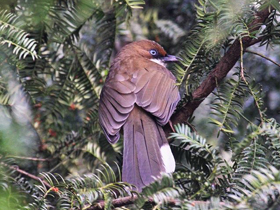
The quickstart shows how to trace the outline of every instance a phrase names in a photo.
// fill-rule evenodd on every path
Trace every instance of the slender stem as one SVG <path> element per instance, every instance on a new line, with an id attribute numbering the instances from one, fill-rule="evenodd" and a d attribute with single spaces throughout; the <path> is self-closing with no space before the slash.
<path id="1" fill-rule="evenodd" d="M 280 64 L 276 62 L 271 59 L 260 53 L 259 53 L 246 49 L 245 52 L 246 52 L 257 55 L 271 62 L 277 66 L 280 67 Z"/>
<path id="2" fill-rule="evenodd" d="M 38 158 L 30 157 L 16 156 L 5 156 L 8 158 L 22 159 L 26 160 L 39 161 L 51 161 L 51 159 Z"/>
<path id="3" fill-rule="evenodd" d="M 244 75 L 244 71 L 243 58 L 243 51 L 244 53 L 243 48 L 242 38 L 240 38 L 240 65 L 241 77 L 246 84 L 247 84 L 247 82 Z"/>
<path id="4" fill-rule="evenodd" d="M 248 82 L 246 80 L 244 74 L 243 58 L 243 52 L 244 54 L 242 39 L 240 39 L 240 65 L 241 77 L 249 89 L 255 101 L 256 107 L 257 105 L 258 111 L 262 122 L 263 120 L 263 116 L 261 110 L 261 108 L 255 96 L 255 95 L 251 89 Z"/>
<path id="5" fill-rule="evenodd" d="M 21 174 L 22 174 L 32 179 L 39 181 L 49 188 L 51 188 L 51 185 L 45 181 L 43 180 L 39 177 L 29 173 L 21 169 L 17 166 L 11 166 L 5 163 L 1 162 L 0 164 L 11 169 L 12 170 L 14 170 Z"/>

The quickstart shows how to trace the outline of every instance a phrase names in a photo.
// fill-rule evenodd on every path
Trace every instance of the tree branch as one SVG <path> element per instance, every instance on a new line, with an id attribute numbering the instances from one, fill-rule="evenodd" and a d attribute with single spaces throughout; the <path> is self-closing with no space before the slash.
<path id="1" fill-rule="evenodd" d="M 127 205 L 132 204 L 137 200 L 138 196 L 134 195 L 136 196 L 129 196 L 121 198 L 114 199 L 112 202 L 112 206 L 117 207 L 123 206 Z M 100 201 L 100 202 L 94 205 L 87 209 L 90 210 L 103 210 L 105 206 L 105 202 L 104 201 Z"/>
<path id="2" fill-rule="evenodd" d="M 138 196 L 136 195 L 131 195 L 133 196 L 129 196 L 115 199 L 112 201 L 112 205 L 114 208 L 128 205 L 133 204 L 138 198 Z M 103 210 L 105 206 L 105 202 L 104 201 L 100 201 L 100 202 L 86 209 L 89 210 Z M 171 198 L 167 201 L 169 205 L 174 205 L 176 204 L 176 200 L 173 198 Z M 148 198 L 148 202 L 153 203 L 155 203 L 153 199 L 151 197 L 149 200 Z"/>
<path id="3" fill-rule="evenodd" d="M 12 170 L 17 171 L 17 172 L 26 176 L 34 180 L 36 180 L 44 184 L 46 187 L 51 188 L 51 185 L 39 177 L 36 176 L 25 171 L 21 169 L 17 166 L 12 166 L 2 162 L 0 164 L 6 167 L 11 169 Z"/>
<path id="4" fill-rule="evenodd" d="M 137 194 L 133 196 L 129 196 L 116 199 L 115 198 L 112 202 L 112 205 L 114 208 L 128 205 L 133 204 L 138 198 Z M 100 201 L 100 202 L 85 209 L 90 210 L 103 210 L 105 207 L 105 203 L 104 201 Z M 204 205 L 202 204 L 206 205 L 210 203 L 209 201 L 192 201 L 191 204 L 193 206 Z M 176 199 L 172 198 L 171 198 L 167 201 L 170 206 L 172 206 L 176 205 Z M 148 201 L 148 202 L 153 203 L 155 204 L 154 200 L 151 197 Z M 226 204 L 223 202 L 219 202 L 220 206 L 224 206 Z"/>
<path id="5" fill-rule="evenodd" d="M 260 53 L 255 52 L 247 49 L 248 50 L 244 51 L 252 54 L 257 55 L 269 61 L 279 67 L 280 67 L 280 64 L 279 64 L 273 60 Z"/>
<path id="6" fill-rule="evenodd" d="M 187 103 L 173 114 L 171 118 L 172 124 L 187 123 L 187 121 L 196 109 L 203 101 L 208 95 L 210 95 L 219 83 L 225 78 L 228 73 L 239 59 L 241 51 L 240 42 L 237 38 L 216 66 L 209 74 L 207 77 L 193 93 L 191 101 Z M 249 26 L 251 32 L 258 30 L 259 28 L 265 21 L 268 17 L 271 11 L 270 12 L 268 8 L 264 10 L 256 13 L 256 17 L 253 22 Z M 254 39 L 250 37 L 243 37 L 242 42 L 244 50 L 250 46 L 260 42 L 261 38 Z M 168 136 L 172 130 L 168 124 L 164 128 L 166 136 Z"/>
<path id="7" fill-rule="evenodd" d="M 6 158 L 10 158 L 21 159 L 35 161 L 43 161 L 41 162 L 47 161 L 51 161 L 51 159 L 37 158 L 31 157 L 17 156 L 6 156 Z"/>

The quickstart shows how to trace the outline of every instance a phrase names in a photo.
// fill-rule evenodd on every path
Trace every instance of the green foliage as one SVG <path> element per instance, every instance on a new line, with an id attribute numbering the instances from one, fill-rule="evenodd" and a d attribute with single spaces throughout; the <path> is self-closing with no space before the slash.
<path id="1" fill-rule="evenodd" d="M 270 152 L 271 157 L 270 161 L 272 165 L 274 165 L 278 170 L 280 167 L 279 149 L 280 143 L 280 135 L 279 130 L 280 132 L 279 125 L 274 119 L 272 119 L 267 123 L 263 123 L 262 127 L 260 132 L 262 137 L 263 137 L 267 140 L 266 143 L 268 145 L 267 148 Z"/>
<path id="2" fill-rule="evenodd" d="M 180 54 L 181 64 L 175 66 L 176 74 L 180 87 L 181 95 L 185 94 L 189 95 L 197 86 L 202 77 L 206 75 L 217 63 L 221 55 L 220 50 L 229 46 L 228 40 L 232 41 L 240 37 L 247 36 L 253 36 L 249 31 L 248 25 L 254 14 L 250 6 L 250 1 L 225 1 L 227 0 L 219 1 L 210 1 L 200 0 L 198 5 L 196 5 L 196 18 L 197 24 L 188 37 L 184 44 L 184 48 Z"/>
<path id="3" fill-rule="evenodd" d="M 105 200 L 106 205 L 110 205 L 110 201 L 112 197 L 116 198 L 118 197 L 127 195 L 128 190 L 132 187 L 125 183 L 119 182 L 115 173 L 112 168 L 107 165 L 101 165 L 102 170 L 98 170 L 97 174 L 87 175 L 65 179 L 61 176 L 48 173 L 43 173 L 42 176 L 50 186 L 50 187 L 45 186 L 47 185 L 37 186 L 40 193 L 36 196 L 34 196 L 34 202 L 30 205 L 31 209 L 51 209 L 54 204 L 50 202 L 50 198 L 54 199 L 56 204 L 55 208 L 62 209 L 70 209 L 68 208 L 80 209 L 87 208 L 92 205 L 96 202 L 100 200 Z"/>
<path id="4" fill-rule="evenodd" d="M 23 26 L 22 25 L 18 20 L 17 22 L 17 16 L 13 14 L 3 10 L 0 10 L 0 43 L 1 45 L 5 45 L 9 47 L 13 46 L 13 53 L 19 56 L 19 59 L 24 58 L 25 58 L 29 55 L 31 55 L 33 60 L 37 58 L 39 58 L 35 49 L 37 44 L 35 39 L 29 38 L 30 35 L 19 27 Z"/>
<path id="5" fill-rule="evenodd" d="M 279 44 L 279 28 L 280 26 L 278 20 L 277 22 L 277 17 L 279 17 L 279 15 L 275 9 L 270 15 L 268 19 L 267 18 L 266 28 L 262 31 L 263 39 L 261 43 L 261 45 L 267 45 L 271 43 Z M 274 1 L 273 1 L 274 3 L 276 2 Z M 278 3 L 279 5 L 279 2 Z"/>
<path id="6" fill-rule="evenodd" d="M 179 39 L 185 35 L 185 32 L 177 25 L 173 22 L 169 20 L 157 20 L 155 23 L 158 28 L 167 36 L 172 40 L 173 40 L 173 43 L 177 43 Z"/>
<path id="7" fill-rule="evenodd" d="M 156 207 L 157 208 L 168 206 L 169 200 L 170 198 L 174 199 L 179 198 L 182 193 L 182 191 L 178 188 L 174 187 L 174 182 L 172 178 L 170 176 L 163 174 L 163 177 L 148 186 L 144 188 L 137 201 L 136 205 L 139 209 L 140 207 L 145 208 L 145 206 L 143 207 L 144 204 L 151 199 L 157 204 Z M 146 208 L 148 208 L 148 204 L 146 204 Z"/>
<path id="8" fill-rule="evenodd" d="M 208 134 L 204 130 L 183 124 L 174 126 L 175 130 L 170 137 L 172 150 L 176 160 L 176 171 L 171 175 L 165 174 L 138 194 L 130 184 L 121 182 L 121 166 L 122 139 L 114 145 L 108 143 L 99 126 L 98 119 L 98 109 L 99 95 L 109 69 L 111 60 L 121 45 L 136 39 L 152 39 L 160 42 L 170 54 L 177 53 L 182 60 L 175 65 L 175 73 L 183 100 L 182 106 L 192 99 L 192 93 L 210 73 L 234 41 L 244 37 L 259 38 L 262 45 L 278 47 L 279 43 L 279 0 L 260 1 L 200 0 L 196 2 L 192 1 L 164 1 L 122 0 L 115 1 L 83 0 L 79 1 L 25 0 L 0 4 L 0 181 L 0 206 L 5 209 L 95 209 L 103 205 L 105 209 L 113 209 L 119 206 L 124 209 L 279 209 L 280 125 L 269 113 L 270 103 L 265 91 L 270 88 L 278 90 L 278 79 L 270 69 L 265 70 L 276 78 L 277 84 L 269 84 L 263 90 L 261 81 L 254 72 L 255 68 L 250 68 L 250 57 L 242 56 L 240 68 L 235 68 L 222 84 L 218 84 L 211 104 L 205 105 L 212 108 L 210 122 L 207 116 L 203 116 L 203 123 L 208 126 L 212 123 L 211 139 L 205 138 Z M 260 31 L 250 31 L 249 26 L 257 12 L 270 6 L 270 14 Z M 224 158 L 224 149 L 230 153 L 230 158 Z M 132 201 L 119 205 L 122 199 Z M 212 140 L 222 142 L 218 147 Z M 196 17 L 193 12 L 195 7 Z"/>
<path id="9" fill-rule="evenodd" d="M 211 106 L 212 110 L 213 110 L 211 114 L 215 116 L 215 118 L 210 118 L 211 122 L 219 127 L 218 136 L 219 136 L 221 130 L 224 134 L 230 135 L 234 133 L 234 128 L 237 127 L 241 117 L 248 121 L 243 114 L 243 108 L 244 102 L 250 95 L 253 99 L 261 121 L 265 120 L 265 112 L 263 104 L 262 94 L 262 90 L 260 86 L 254 81 L 246 82 L 250 78 L 245 79 L 240 76 L 241 72 L 240 72 L 233 75 L 228 81 L 224 82 L 218 90 L 216 96 L 212 105 Z M 237 79 L 233 77 L 237 75 Z"/>
<path id="10" fill-rule="evenodd" d="M 249 128 L 247 136 L 239 143 L 234 146 L 233 155 L 233 164 L 222 161 L 217 151 L 206 144 L 205 139 L 191 132 L 189 126 L 176 126 L 176 132 L 170 136 L 176 140 L 172 143 L 174 153 L 176 154 L 177 168 L 174 174 L 174 179 L 177 184 L 185 193 L 190 200 L 197 199 L 197 200 L 208 199 L 212 196 L 218 196 L 223 199 L 227 198 L 229 199 L 225 204 L 218 203 L 214 204 L 208 203 L 198 203 L 194 206 L 189 204 L 186 206 L 182 205 L 182 209 L 208 209 L 214 206 L 221 209 L 263 209 L 278 206 L 279 186 L 278 188 L 279 165 L 279 150 L 276 149 L 279 143 L 279 124 L 273 120 L 269 120 L 261 126 Z"/>
<path id="11" fill-rule="evenodd" d="M 176 172 L 174 174 L 174 179 L 178 186 L 183 189 L 186 195 L 190 200 L 195 199 L 208 199 L 212 196 L 224 196 L 231 184 L 231 173 L 233 172 L 233 168 L 224 160 L 222 160 L 218 153 L 217 148 L 213 148 L 212 145 L 206 143 L 206 139 L 192 132 L 188 126 L 183 125 L 181 126 L 176 126 L 176 132 L 170 136 L 176 140 L 172 143 L 172 149 L 174 152 L 177 164 Z"/>
<path id="12" fill-rule="evenodd" d="M 188 126 L 186 126 L 182 125 L 182 126 L 179 125 L 175 127 L 175 129 L 176 133 L 173 133 L 170 137 L 180 141 L 176 141 L 172 144 L 177 147 L 178 147 L 179 151 L 178 151 L 174 154 L 178 155 L 178 162 L 181 161 L 183 166 L 190 169 L 191 170 L 200 170 L 200 168 L 203 164 L 204 170 L 204 171 L 208 171 L 202 176 L 208 176 L 211 172 L 212 162 L 215 155 L 216 157 L 216 151 L 211 149 L 211 145 L 207 144 L 205 139 L 191 132 L 191 131 Z M 184 158 L 182 157 L 187 156 Z"/>
<path id="13" fill-rule="evenodd" d="M 279 185 L 279 170 L 271 166 L 266 169 L 262 168 L 255 170 L 243 177 L 242 181 L 246 189 L 242 188 L 237 188 L 238 192 L 233 191 L 229 196 L 237 203 L 233 204 L 227 206 L 228 209 L 275 209 L 279 204 L 279 194 L 280 190 Z"/>
<path id="14" fill-rule="evenodd" d="M 246 87 L 245 82 L 241 79 L 239 75 L 237 75 L 237 80 L 232 78 L 227 81 L 220 87 L 216 97 L 212 105 L 213 112 L 211 113 L 218 119 L 210 118 L 211 122 L 218 126 L 219 130 L 218 134 L 219 136 L 220 131 L 231 134 L 234 133 L 232 127 L 237 127 L 243 109 L 244 99 L 246 96 Z"/>

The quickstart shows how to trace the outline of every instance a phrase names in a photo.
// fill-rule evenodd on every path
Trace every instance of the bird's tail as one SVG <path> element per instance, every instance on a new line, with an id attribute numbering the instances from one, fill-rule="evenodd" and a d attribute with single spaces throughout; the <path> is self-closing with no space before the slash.
<path id="1" fill-rule="evenodd" d="M 161 126 L 158 125 L 151 115 L 139 107 L 135 106 L 125 124 L 123 128 L 124 134 L 124 148 L 123 159 L 122 180 L 126 182 L 130 183 L 136 186 L 140 192 L 144 186 L 148 185 L 161 175 L 161 172 L 172 173 L 175 169 L 175 161 L 164 132 Z"/>

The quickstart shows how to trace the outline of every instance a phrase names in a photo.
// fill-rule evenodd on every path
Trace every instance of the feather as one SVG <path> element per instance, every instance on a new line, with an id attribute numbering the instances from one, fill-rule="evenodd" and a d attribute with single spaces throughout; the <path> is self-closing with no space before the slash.
<path id="1" fill-rule="evenodd" d="M 144 109 L 149 110 L 149 112 L 153 113 L 153 115 L 157 116 L 161 115 L 159 114 L 165 111 L 164 110 L 166 106 L 166 100 L 163 100 L 168 97 L 169 92 L 170 88 L 170 84 L 166 81 L 169 79 L 165 76 L 164 76 L 161 81 L 154 93 L 158 93 L 156 94 L 155 94 L 151 103 L 151 104 Z M 161 94 L 158 94 L 159 93 Z"/>
<path id="2" fill-rule="evenodd" d="M 115 90 L 111 88 L 107 88 L 104 90 L 107 95 L 115 99 L 122 107 L 131 107 L 131 105 L 133 105 L 135 101 L 135 95 L 133 94 L 121 94 L 119 93 Z"/>
<path id="3" fill-rule="evenodd" d="M 173 113 L 180 98 L 179 94 L 178 89 L 175 84 L 174 76 L 165 68 L 161 66 L 154 64 L 152 61 L 150 65 L 142 69 L 142 73 L 138 74 L 142 76 L 138 80 L 144 80 L 148 82 L 140 84 L 144 86 L 141 88 L 138 87 L 138 81 L 136 83 L 136 87 L 135 91 L 136 95 L 136 104 L 155 116 L 157 121 L 161 125 L 165 125 L 168 121 L 172 113 Z M 149 69 L 149 71 L 146 70 Z"/>
<path id="4" fill-rule="evenodd" d="M 130 113 L 134 106 L 135 105 L 131 105 L 130 107 L 123 107 L 117 102 L 119 101 L 117 101 L 113 98 L 112 97 L 108 97 L 108 101 L 110 101 L 110 102 L 118 112 L 122 114 L 126 114 Z"/>
<path id="5" fill-rule="evenodd" d="M 150 80 L 151 79 L 151 75 L 149 75 L 149 72 L 148 72 L 144 69 L 145 70 L 141 69 L 137 71 L 133 74 L 133 76 L 132 81 L 136 84 L 136 88 L 134 92 L 137 94 Z"/>
<path id="6" fill-rule="evenodd" d="M 157 125 L 158 134 L 161 135 L 158 137 L 159 143 L 161 156 L 163 164 L 164 170 L 167 173 L 171 173 L 175 171 L 175 167 L 176 165 L 175 160 L 168 142 L 165 136 L 165 134 L 161 126 Z"/>
<path id="7" fill-rule="evenodd" d="M 135 106 L 130 115 L 123 128 L 124 132 L 124 142 L 123 173 L 122 177 L 123 181 L 131 183 L 135 185 L 139 191 L 145 186 L 152 182 L 161 175 L 161 172 L 166 172 L 164 160 L 163 155 L 162 157 L 160 146 L 167 142 L 165 135 L 161 135 L 163 131 L 161 127 L 157 125 L 152 116 L 139 107 Z M 138 179 L 134 178 L 138 176 Z"/>
<path id="8" fill-rule="evenodd" d="M 126 94 L 133 93 L 133 92 L 135 89 L 136 88 L 135 85 L 128 81 L 113 81 L 109 83 L 108 87 L 109 87 L 115 90 L 121 94 Z"/>
<path id="9" fill-rule="evenodd" d="M 107 86 L 105 86 L 102 91 L 101 96 L 101 98 L 99 106 L 99 118 L 100 124 L 107 138 L 111 143 L 115 143 L 119 138 L 119 132 L 121 127 L 122 127 L 129 115 L 134 106 L 136 96 L 133 94 L 121 94 L 115 90 Z"/>

